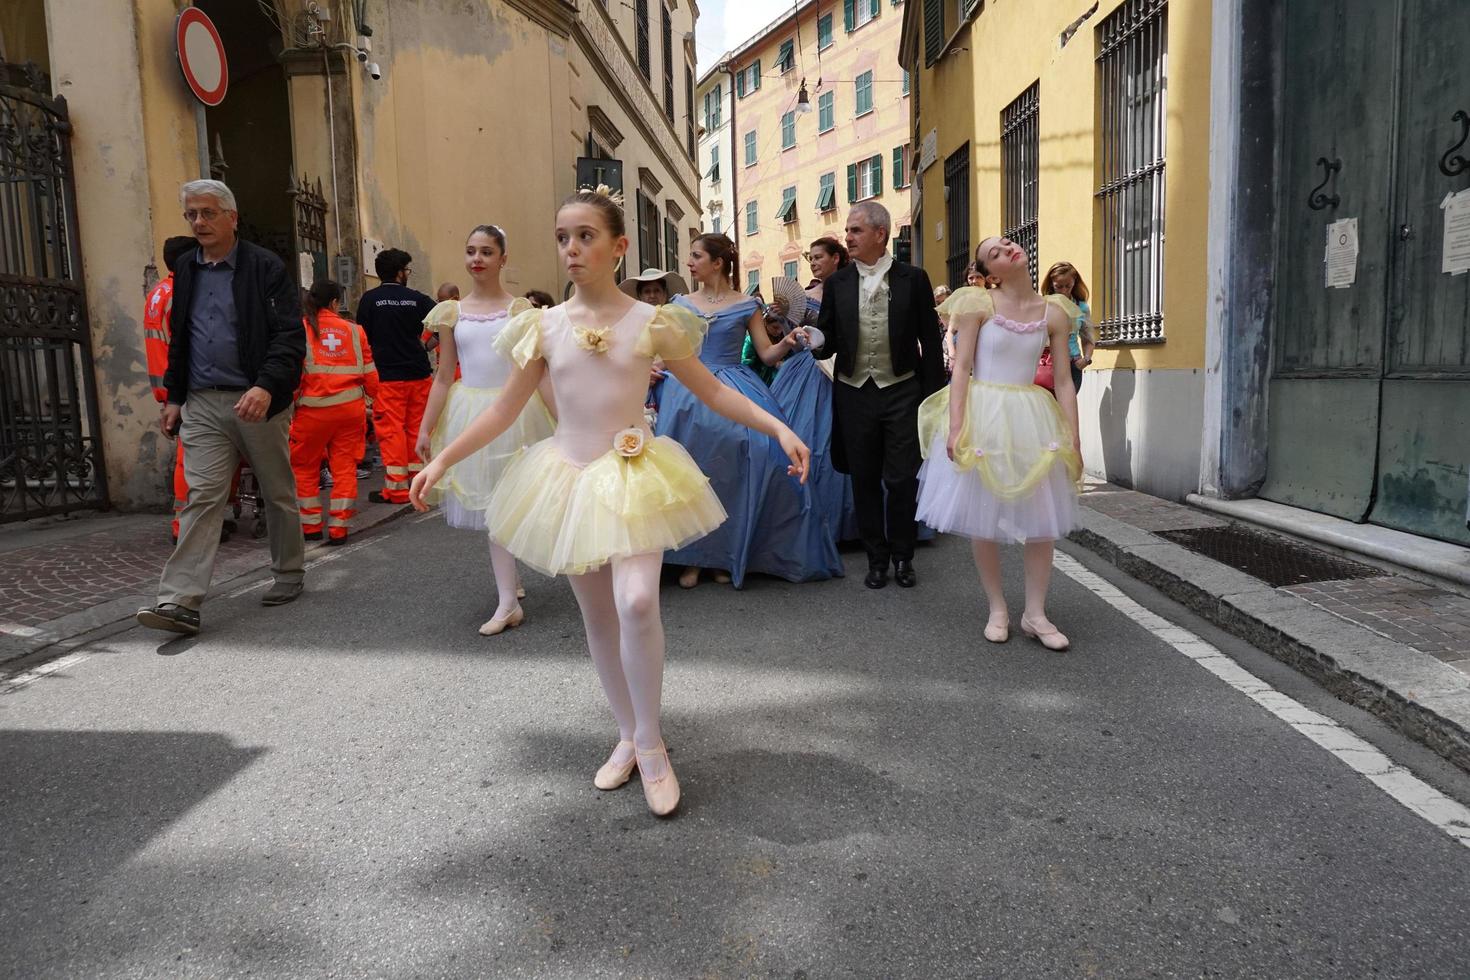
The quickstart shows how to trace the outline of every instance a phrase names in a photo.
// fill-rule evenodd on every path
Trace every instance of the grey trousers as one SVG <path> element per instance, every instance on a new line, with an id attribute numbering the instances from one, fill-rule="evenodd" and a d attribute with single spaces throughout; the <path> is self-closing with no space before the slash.
<path id="1" fill-rule="evenodd" d="M 179 540 L 163 571 L 159 588 L 158 603 L 173 603 L 198 611 L 208 591 L 228 504 L 232 478 L 241 456 L 251 465 L 263 499 L 274 578 L 277 583 L 300 583 L 304 578 L 304 546 L 289 455 L 289 430 L 292 414 L 289 409 L 259 423 L 243 423 L 233 411 L 241 393 L 210 390 L 191 391 L 182 409 L 181 437 L 185 453 L 184 470 L 189 489 L 187 501 L 180 515 Z"/>

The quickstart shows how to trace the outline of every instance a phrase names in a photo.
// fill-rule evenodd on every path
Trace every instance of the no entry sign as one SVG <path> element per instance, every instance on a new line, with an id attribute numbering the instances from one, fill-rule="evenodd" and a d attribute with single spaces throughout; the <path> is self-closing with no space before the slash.
<path id="1" fill-rule="evenodd" d="M 219 33 L 212 21 L 201 9 L 190 6 L 181 10 L 176 23 L 176 45 L 180 66 L 186 82 L 196 97 L 206 106 L 217 106 L 224 100 L 228 86 L 228 69 L 224 46 Z"/>

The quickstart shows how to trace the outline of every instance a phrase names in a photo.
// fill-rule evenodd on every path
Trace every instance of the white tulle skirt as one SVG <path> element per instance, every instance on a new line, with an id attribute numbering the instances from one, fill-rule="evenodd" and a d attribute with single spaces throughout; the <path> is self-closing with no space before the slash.
<path id="1" fill-rule="evenodd" d="M 919 473 L 918 519 L 939 531 L 988 541 L 1021 543 L 1064 538 L 1075 524 L 1076 486 L 1082 464 L 1073 447 L 1071 433 L 1053 397 L 1042 388 L 971 381 L 967 397 L 964 426 L 953 461 L 948 458 L 949 390 L 945 388 L 926 399 L 919 412 L 919 433 L 925 461 Z"/>
<path id="2" fill-rule="evenodd" d="M 482 531 L 487 529 L 485 511 L 496 486 L 512 461 L 521 450 L 549 437 L 554 430 L 551 418 L 537 393 L 514 423 L 500 437 L 450 468 L 430 497 L 440 504 L 447 523 L 456 528 Z M 502 389 L 471 387 L 457 381 L 451 388 L 444 408 L 431 436 L 431 449 L 436 456 L 482 412 L 496 401 Z"/>

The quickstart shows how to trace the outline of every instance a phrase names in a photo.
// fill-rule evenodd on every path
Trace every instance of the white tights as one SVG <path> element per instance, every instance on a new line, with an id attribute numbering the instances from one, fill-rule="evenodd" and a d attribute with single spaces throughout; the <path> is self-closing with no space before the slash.
<path id="1" fill-rule="evenodd" d="M 490 540 L 489 545 L 490 559 L 498 597 L 498 604 L 494 617 L 502 618 L 513 612 L 518 606 L 517 590 L 519 583 L 519 576 L 514 556 L 503 547 Z"/>
<path id="2" fill-rule="evenodd" d="M 1028 541 L 1024 546 L 1023 559 L 1025 575 L 1025 603 L 1023 616 L 1035 625 L 1049 626 L 1045 608 L 1053 562 L 1054 542 L 1050 540 Z M 989 604 L 991 617 L 997 619 L 1008 618 L 1003 588 L 999 546 L 996 542 L 977 539 L 972 541 L 973 555 L 981 583 Z"/>
<path id="3" fill-rule="evenodd" d="M 593 572 L 568 577 L 583 617 L 589 651 L 623 740 L 632 741 L 641 750 L 655 750 L 662 742 L 660 715 L 665 643 L 659 604 L 659 586 L 663 560 L 662 553 L 647 553 L 614 560 Z M 650 778 L 659 778 L 660 772 L 646 772 Z"/>

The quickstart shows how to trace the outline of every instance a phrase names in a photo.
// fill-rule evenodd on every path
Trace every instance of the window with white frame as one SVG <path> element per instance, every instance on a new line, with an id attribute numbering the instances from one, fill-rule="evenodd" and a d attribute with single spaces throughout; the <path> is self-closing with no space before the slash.
<path id="1" fill-rule="evenodd" d="M 704 126 L 707 132 L 711 133 L 722 126 L 722 113 L 723 109 L 722 94 L 722 86 L 717 84 L 714 88 L 706 92 L 703 98 L 703 108 Z"/>
<path id="2" fill-rule="evenodd" d="M 776 67 L 780 73 L 784 74 L 794 69 L 795 65 L 795 51 L 793 38 L 782 42 L 779 48 Z"/>
<path id="3" fill-rule="evenodd" d="M 721 181 L 720 166 L 720 145 L 717 143 L 710 147 L 710 164 L 707 173 L 707 179 L 712 183 L 717 184 Z"/>

